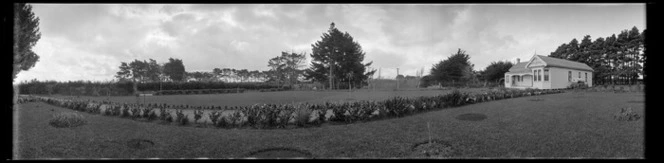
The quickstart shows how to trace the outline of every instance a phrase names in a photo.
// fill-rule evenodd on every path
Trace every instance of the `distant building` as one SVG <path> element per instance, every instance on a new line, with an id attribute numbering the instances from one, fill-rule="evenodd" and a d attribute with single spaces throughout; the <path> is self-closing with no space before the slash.
<path id="1" fill-rule="evenodd" d="M 586 82 L 588 86 L 592 86 L 592 73 L 595 71 L 590 67 L 583 63 L 566 60 L 539 55 L 535 55 L 527 62 L 521 63 L 519 59 L 517 59 L 517 63 L 505 74 L 505 87 L 510 88 L 519 88 L 523 89 L 527 88 L 552 89 L 566 88 L 573 83 L 580 81 Z"/>

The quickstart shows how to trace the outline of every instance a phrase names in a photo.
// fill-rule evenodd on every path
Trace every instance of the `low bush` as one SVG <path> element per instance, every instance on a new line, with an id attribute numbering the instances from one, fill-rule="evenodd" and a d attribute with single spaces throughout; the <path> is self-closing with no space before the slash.
<path id="1" fill-rule="evenodd" d="M 542 90 L 536 89 L 516 90 L 499 88 L 480 93 L 466 93 L 455 90 L 447 94 L 428 97 L 407 98 L 399 97 L 376 101 L 362 101 L 316 104 L 301 103 L 297 104 L 266 104 L 241 107 L 222 107 L 194 107 L 186 105 L 173 105 L 159 104 L 137 105 L 123 104 L 108 102 L 100 102 L 108 105 L 103 114 L 130 117 L 143 113 L 141 118 L 158 119 L 169 123 L 176 122 L 180 125 L 188 125 L 188 115 L 183 114 L 183 109 L 195 108 L 193 117 L 196 124 L 203 116 L 203 109 L 218 109 L 207 115 L 216 127 L 238 127 L 247 126 L 255 128 L 284 128 L 291 123 L 298 126 L 316 125 L 330 121 L 348 123 L 394 117 L 402 117 L 414 113 L 459 106 L 508 98 L 556 93 L 560 93 L 564 90 Z M 76 110 L 83 110 L 87 108 L 98 109 L 99 102 L 93 101 L 77 100 L 32 96 L 21 96 L 21 101 L 43 101 L 49 104 L 60 106 Z M 222 115 L 220 110 L 232 110 L 232 113 Z M 159 107 L 158 116 L 151 108 Z M 175 109 L 175 115 L 171 114 L 167 108 Z"/>
<path id="2" fill-rule="evenodd" d="M 302 107 L 300 107 L 296 109 L 295 114 L 295 124 L 298 126 L 304 126 L 308 123 L 310 116 L 312 112 L 312 110 Z"/>
<path id="3" fill-rule="evenodd" d="M 588 85 L 585 83 L 581 81 L 580 81 L 576 83 L 573 83 L 566 88 L 570 89 L 584 89 L 588 88 Z"/>
<path id="4" fill-rule="evenodd" d="M 55 115 L 54 115 L 52 119 L 49 122 L 49 124 L 55 127 L 61 128 L 74 127 L 83 125 L 87 123 L 87 122 L 81 114 L 75 113 L 60 113 Z"/>
<path id="5" fill-rule="evenodd" d="M 197 121 L 202 118 L 203 114 L 203 110 L 199 109 L 195 110 L 194 111 L 194 122 L 197 123 L 198 123 Z"/>
<path id="6" fill-rule="evenodd" d="M 188 119 L 187 115 L 183 114 L 183 110 L 181 109 L 176 109 L 175 114 L 176 112 L 176 114 L 175 122 L 177 122 L 177 124 L 182 125 L 187 125 L 188 123 Z"/>
<path id="7" fill-rule="evenodd" d="M 614 119 L 615 119 L 619 121 L 635 121 L 640 119 L 642 117 L 632 110 L 632 108 L 620 108 L 620 112 L 614 115 Z"/>
<path id="8" fill-rule="evenodd" d="M 213 125 L 216 125 L 218 120 L 221 115 L 222 114 L 218 111 L 211 111 L 208 115 L 209 118 Z"/>

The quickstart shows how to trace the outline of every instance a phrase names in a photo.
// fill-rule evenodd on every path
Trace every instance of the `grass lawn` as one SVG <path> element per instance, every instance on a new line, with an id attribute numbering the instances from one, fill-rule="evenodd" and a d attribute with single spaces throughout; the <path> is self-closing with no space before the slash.
<path id="1" fill-rule="evenodd" d="M 76 111 L 51 106 L 44 103 L 29 103 L 20 105 L 14 117 L 18 124 L 14 126 L 14 158 L 21 159 L 44 158 L 232 158 L 244 157 L 252 152 L 270 148 L 285 147 L 305 151 L 317 158 L 337 158 L 341 157 L 362 158 L 398 158 L 419 157 L 412 149 L 414 145 L 428 140 L 427 122 L 431 124 L 431 137 L 435 139 L 450 142 L 455 152 L 453 157 L 545 157 L 642 158 L 644 154 L 644 123 L 643 118 L 637 121 L 618 121 L 613 119 L 613 115 L 618 112 L 620 107 L 631 107 L 644 118 L 644 93 L 638 93 L 570 92 L 566 93 L 501 100 L 417 114 L 406 117 L 346 125 L 326 125 L 321 127 L 290 129 L 260 130 L 252 129 L 225 129 L 184 127 L 134 121 L 126 119 L 81 113 L 87 118 L 88 124 L 73 128 L 54 128 L 47 123 L 55 113 Z M 142 149 L 131 148 L 127 144 L 133 139 L 144 139 L 152 141 L 155 145 Z M 454 117 L 468 113 L 477 113 L 486 115 L 486 119 L 479 121 L 460 121 Z M 541 98 L 541 101 L 530 101 L 534 98 Z"/>

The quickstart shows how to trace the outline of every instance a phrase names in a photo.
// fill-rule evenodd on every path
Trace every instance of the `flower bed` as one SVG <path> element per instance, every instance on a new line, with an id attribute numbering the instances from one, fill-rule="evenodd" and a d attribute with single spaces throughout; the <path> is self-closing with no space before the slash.
<path id="1" fill-rule="evenodd" d="M 456 90 L 448 94 L 428 97 L 407 98 L 399 97 L 378 101 L 363 101 L 316 104 L 303 103 L 291 104 L 257 104 L 249 106 L 219 107 L 221 106 L 196 107 L 184 105 L 148 104 L 123 104 L 105 101 L 75 100 L 33 96 L 21 96 L 19 101 L 41 101 L 53 105 L 91 113 L 95 113 L 110 116 L 117 116 L 135 119 L 157 119 L 169 124 L 175 122 L 180 125 L 188 125 L 188 119 L 193 117 L 195 124 L 202 117 L 208 117 L 212 125 L 221 128 L 239 128 L 243 127 L 260 128 L 285 128 L 290 125 L 302 127 L 319 125 L 323 123 L 352 123 L 394 117 L 400 117 L 425 111 L 448 108 L 489 101 L 526 96 L 560 93 L 564 90 L 544 90 L 532 89 L 520 90 L 498 89 L 480 93 L 468 94 Z M 184 114 L 181 110 L 190 108 L 199 109 L 192 115 Z M 201 109 L 214 110 L 204 115 Z M 165 108 L 175 109 L 175 116 Z M 218 110 L 228 110 L 232 113 L 224 114 Z M 152 110 L 160 110 L 160 115 L 155 114 Z"/>
<path id="2" fill-rule="evenodd" d="M 246 90 L 244 89 L 237 88 L 235 89 L 205 89 L 185 90 L 164 90 L 155 92 L 153 95 L 173 95 L 192 94 L 216 94 L 235 93 L 242 93 Z"/>
<path id="3" fill-rule="evenodd" d="M 282 88 L 272 88 L 268 89 L 260 89 L 259 92 L 271 92 L 282 91 L 286 91 L 286 89 Z"/>

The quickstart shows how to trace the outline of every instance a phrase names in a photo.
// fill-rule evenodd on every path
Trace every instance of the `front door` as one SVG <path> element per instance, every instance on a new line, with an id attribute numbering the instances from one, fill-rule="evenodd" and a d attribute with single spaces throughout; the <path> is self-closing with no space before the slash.
<path id="1" fill-rule="evenodd" d="M 512 81 L 511 85 L 514 86 L 516 86 L 516 81 L 515 80 L 517 76 L 515 75 L 513 76 L 512 77 Z"/>

